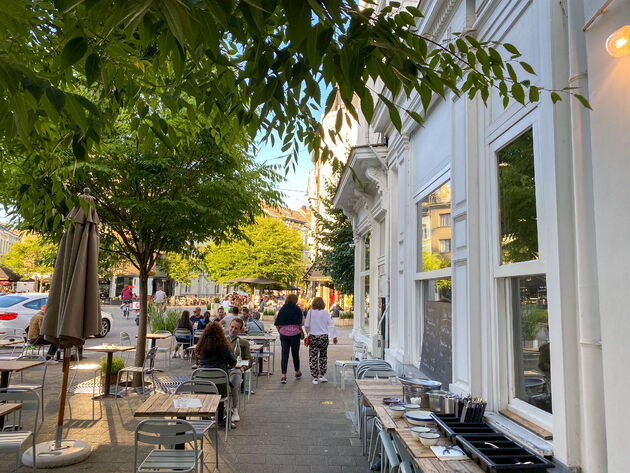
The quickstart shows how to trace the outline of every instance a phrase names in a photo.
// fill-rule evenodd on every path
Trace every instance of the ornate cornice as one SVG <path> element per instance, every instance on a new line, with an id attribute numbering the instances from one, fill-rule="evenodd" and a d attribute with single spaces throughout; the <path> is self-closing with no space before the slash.
<path id="1" fill-rule="evenodd" d="M 365 174 L 367 178 L 376 184 L 377 190 L 382 196 L 385 192 L 387 183 L 387 177 L 384 171 L 379 167 L 371 166 L 373 167 L 369 167 L 365 170 Z"/>

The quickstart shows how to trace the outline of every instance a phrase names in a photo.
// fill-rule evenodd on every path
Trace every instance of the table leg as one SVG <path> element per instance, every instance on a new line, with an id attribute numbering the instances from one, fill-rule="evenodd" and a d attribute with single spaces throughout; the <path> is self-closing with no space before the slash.
<path id="1" fill-rule="evenodd" d="M 105 375 L 105 385 L 103 388 L 103 395 L 106 396 L 110 394 L 111 372 L 113 357 L 113 352 L 107 352 L 106 372 Z"/>
<path id="2" fill-rule="evenodd" d="M 217 420 L 217 414 L 215 414 L 215 464 L 215 465 L 218 470 L 218 459 L 219 461 L 218 449 L 219 445 L 218 444 L 218 429 L 219 429 Z"/>
<path id="3" fill-rule="evenodd" d="M 156 339 L 151 339 L 151 349 L 156 347 Z M 153 369 L 154 367 L 154 359 L 156 358 L 154 358 L 150 360 L 150 368 Z"/>

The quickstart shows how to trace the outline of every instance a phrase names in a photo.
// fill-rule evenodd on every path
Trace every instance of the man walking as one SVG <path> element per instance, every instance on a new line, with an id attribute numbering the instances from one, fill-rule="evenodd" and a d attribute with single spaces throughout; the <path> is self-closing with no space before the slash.
<path id="1" fill-rule="evenodd" d="M 234 318 L 231 322 L 229 326 L 228 340 L 230 341 L 231 348 L 238 361 L 248 361 L 251 366 L 251 353 L 248 341 L 238 338 L 239 334 L 243 328 L 243 320 L 240 318 Z M 234 368 L 230 370 L 229 379 L 231 388 L 232 404 L 232 421 L 237 422 L 241 420 L 237 409 L 238 405 L 238 397 L 240 394 L 240 390 L 243 376 L 243 372 L 241 368 Z"/>

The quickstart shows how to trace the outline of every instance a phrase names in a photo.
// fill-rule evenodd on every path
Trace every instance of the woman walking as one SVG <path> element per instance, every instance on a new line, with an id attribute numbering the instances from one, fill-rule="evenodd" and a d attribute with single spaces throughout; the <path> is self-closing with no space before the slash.
<path id="1" fill-rule="evenodd" d="M 296 294 L 289 294 L 285 303 L 277 314 L 274 325 L 278 328 L 281 344 L 281 371 L 282 369 L 281 383 L 286 385 L 289 353 L 290 350 L 292 356 L 296 379 L 297 380 L 301 379 L 302 375 L 300 368 L 299 352 L 300 344 L 300 334 L 304 319 L 302 311 L 297 304 L 298 299 Z"/>
<path id="2" fill-rule="evenodd" d="M 309 337 L 309 365 L 314 384 L 324 383 L 328 381 L 324 376 L 327 370 L 327 352 L 329 341 L 328 328 L 330 327 L 334 345 L 338 342 L 336 330 L 330 314 L 325 309 L 325 305 L 324 301 L 320 296 L 313 299 L 311 307 L 307 313 L 306 321 L 304 327 Z"/>

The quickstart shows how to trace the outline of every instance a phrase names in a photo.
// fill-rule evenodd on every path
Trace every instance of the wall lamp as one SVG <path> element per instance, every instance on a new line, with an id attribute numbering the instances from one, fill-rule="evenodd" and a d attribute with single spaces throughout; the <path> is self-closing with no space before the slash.
<path id="1" fill-rule="evenodd" d="M 612 33 L 608 38 L 606 42 L 606 49 L 609 54 L 614 57 L 621 57 L 630 54 L 630 25 L 626 25 Z"/>

